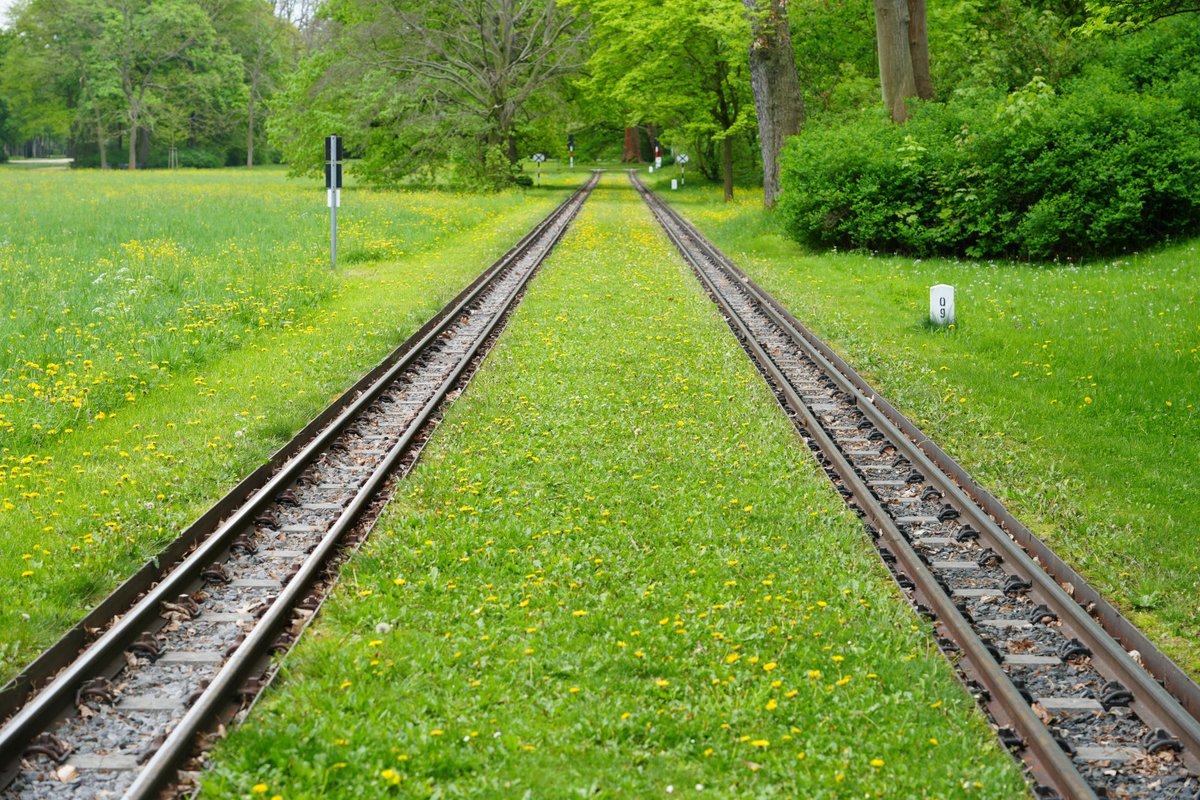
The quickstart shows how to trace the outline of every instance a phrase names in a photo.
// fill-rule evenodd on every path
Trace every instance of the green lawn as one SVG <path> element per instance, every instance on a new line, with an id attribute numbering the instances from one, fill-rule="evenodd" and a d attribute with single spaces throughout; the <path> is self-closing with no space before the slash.
<path id="1" fill-rule="evenodd" d="M 672 193 L 666 180 L 658 184 L 675 206 L 801 320 L 829 341 L 845 358 L 1152 636 L 1194 676 L 1200 674 L 1200 423 L 1200 240 L 1103 262 L 1036 264 L 903 258 L 856 253 L 811 253 L 782 237 L 761 205 L 761 192 L 741 191 L 733 204 L 723 204 L 717 190 L 695 185 Z M 927 327 L 928 287 L 941 282 L 956 286 L 958 325 L 949 332 Z"/>
<path id="2" fill-rule="evenodd" d="M 0 171 L 0 195 L 23 198 L 0 222 L 0 640 L 0 682 L 7 679 L 352 383 L 420 325 L 566 195 L 565 183 L 582 181 L 583 175 L 557 177 L 558 188 L 492 195 L 346 190 L 340 216 L 342 261 L 336 274 L 328 266 L 328 214 L 319 185 L 286 180 L 280 170 L 124 173 Z"/>
<path id="3" fill-rule="evenodd" d="M 281 682 L 217 754 L 215 771 L 205 778 L 204 797 L 557 797 L 1018 797 L 1022 779 L 955 681 L 924 625 L 906 608 L 855 517 L 846 510 L 693 277 L 677 257 L 622 174 L 609 174 L 533 285 L 494 351 L 456 404 L 312 629 L 284 666 Z"/>

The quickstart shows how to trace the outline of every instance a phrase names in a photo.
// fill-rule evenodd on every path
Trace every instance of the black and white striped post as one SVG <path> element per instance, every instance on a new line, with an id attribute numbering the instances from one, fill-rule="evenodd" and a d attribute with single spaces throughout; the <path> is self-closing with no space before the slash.
<path id="1" fill-rule="evenodd" d="M 334 134 L 325 138 L 325 171 L 327 195 L 327 203 L 330 209 L 331 217 L 331 269 L 336 269 L 337 235 L 337 210 L 340 205 L 340 191 L 342 187 L 342 174 L 343 140 L 339 135 Z"/>
<path id="2" fill-rule="evenodd" d="M 537 153 L 530 158 L 538 165 L 537 182 L 538 187 L 540 187 L 541 169 L 541 165 L 546 159 L 546 155 L 543 153 Z"/>

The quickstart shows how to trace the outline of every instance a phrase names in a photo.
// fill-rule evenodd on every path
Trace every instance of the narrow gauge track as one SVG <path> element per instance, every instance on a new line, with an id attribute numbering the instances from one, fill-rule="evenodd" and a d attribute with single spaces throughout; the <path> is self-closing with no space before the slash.
<path id="1" fill-rule="evenodd" d="M 181 537 L 183 541 L 160 560 L 174 566 L 136 576 L 103 606 L 109 620 L 94 641 L 80 651 L 78 630 L 32 665 L 6 690 L 0 715 L 10 716 L 0 733 L 0 798 L 152 798 L 176 783 L 203 733 L 248 707 L 272 675 L 270 655 L 287 650 L 312 617 L 335 578 L 338 556 L 362 540 L 385 501 L 396 475 L 408 472 L 441 416 L 441 408 L 464 387 L 519 300 L 525 286 L 568 227 L 600 177 L 597 173 L 375 370 Z"/>
<path id="2" fill-rule="evenodd" d="M 919 612 L 934 622 L 939 644 L 993 720 L 1002 743 L 1022 759 L 1035 784 L 1035 795 L 1044 798 L 1200 798 L 1200 724 L 1194 714 L 1200 694 L 1195 684 L 952 461 L 820 341 L 631 173 L 630 177 L 664 229 L 699 277 L 840 493 L 864 519 L 882 559 Z"/>

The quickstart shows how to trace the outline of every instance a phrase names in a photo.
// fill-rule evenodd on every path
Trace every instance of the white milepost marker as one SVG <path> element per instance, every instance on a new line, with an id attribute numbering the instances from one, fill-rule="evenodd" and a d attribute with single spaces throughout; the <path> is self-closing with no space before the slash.
<path id="1" fill-rule="evenodd" d="M 545 153 L 537 153 L 532 156 L 531 160 L 537 163 L 537 184 L 540 188 L 541 165 L 546 159 Z"/>
<path id="2" fill-rule="evenodd" d="M 331 268 L 336 270 L 337 234 L 337 209 L 340 205 L 340 191 L 342 187 L 342 173 L 343 139 L 337 134 L 326 137 L 325 143 L 327 204 L 330 209 L 331 217 Z"/>
<path id="3" fill-rule="evenodd" d="M 652 165 L 648 167 L 649 173 L 653 173 L 654 171 L 654 166 Z"/>
<path id="4" fill-rule="evenodd" d="M 676 179 L 672 179 L 671 182 L 671 186 L 672 190 L 677 190 L 678 188 L 678 180 Z"/>
<path id="5" fill-rule="evenodd" d="M 954 324 L 955 318 L 954 286 L 939 284 L 930 288 L 930 318 L 932 323 L 940 326 Z"/>

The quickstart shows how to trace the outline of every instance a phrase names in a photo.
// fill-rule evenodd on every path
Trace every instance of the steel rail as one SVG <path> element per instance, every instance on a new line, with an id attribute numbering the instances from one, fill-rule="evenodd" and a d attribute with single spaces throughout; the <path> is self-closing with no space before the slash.
<path id="1" fill-rule="evenodd" d="M 546 244 L 546 255 L 566 230 L 565 223 L 550 243 L 543 242 L 544 233 L 566 216 L 569 221 L 599 179 L 594 175 L 407 341 L 359 383 L 338 402 L 281 451 L 287 458 L 275 457 L 271 462 L 273 472 L 232 515 L 226 518 L 163 578 L 149 589 L 94 642 L 14 714 L 0 730 L 0 767 L 19 758 L 28 742 L 70 706 L 81 683 L 104 670 L 138 634 L 155 624 L 161 602 L 174 598 L 195 581 L 200 571 L 228 549 L 231 539 L 244 527 L 318 455 L 452 324 L 483 295 L 492 283 L 536 244 Z M 435 400 L 424 408 L 379 469 L 374 472 L 335 525 L 339 537 L 327 537 L 305 561 L 300 572 L 279 596 L 294 599 L 319 571 L 318 552 L 326 556 L 366 506 L 402 454 L 507 312 L 537 268 L 532 268 L 513 295 L 437 393 Z M 271 642 L 268 633 L 254 634 L 233 654 L 239 671 L 249 664 L 249 643 Z M 286 611 L 278 600 L 271 605 L 267 627 L 278 627 Z M 311 430 L 321 418 L 327 421 L 318 432 Z M 222 678 L 221 688 L 227 689 L 233 677 Z M 32 687 L 36 682 L 28 676 L 21 685 Z M 215 697 L 219 692 L 206 691 L 201 699 Z M 199 701 L 186 715 L 191 719 Z M 173 744 L 171 752 L 178 756 L 179 748 Z"/>
<path id="2" fill-rule="evenodd" d="M 725 311 L 768 375 L 785 396 L 787 404 L 802 415 L 806 427 L 868 518 L 883 535 L 928 604 L 936 610 L 938 621 L 953 633 L 969 658 L 974 672 L 1001 701 L 1004 711 L 1037 752 L 1037 760 L 1027 760 L 1034 775 L 1070 798 L 1095 796 L 1008 677 L 946 593 L 940 590 L 924 563 L 841 452 L 768 355 L 755 341 L 746 325 L 704 273 L 693 248 L 729 278 L 847 395 L 854 398 L 857 410 L 888 438 L 919 472 L 961 511 L 965 521 L 976 526 L 1018 571 L 1034 584 L 1034 591 L 1094 653 L 1101 669 L 1134 689 L 1133 708 L 1145 723 L 1165 728 L 1183 741 L 1185 760 L 1194 765 L 1200 728 L 1195 717 L 1147 672 L 1140 668 L 1113 637 L 1004 531 L 961 485 L 976 486 L 959 466 L 950 476 L 920 446 L 932 444 L 921 434 L 914 442 L 910 430 L 920 433 L 910 421 L 904 426 L 896 425 L 892 415 L 905 419 L 840 359 L 832 360 L 827 347 L 816 348 L 817 339 L 672 209 L 634 180 L 672 240 Z M 1175 669 L 1174 685 L 1182 671 L 1141 637 L 1156 662 L 1165 661 Z M 685 242 L 671 227 L 684 231 L 690 242 Z M 1184 687 L 1196 688 L 1185 676 Z M 991 504 L 999 505 L 991 495 L 985 496 Z M 1087 587 L 1081 578 L 1073 586 Z"/>

